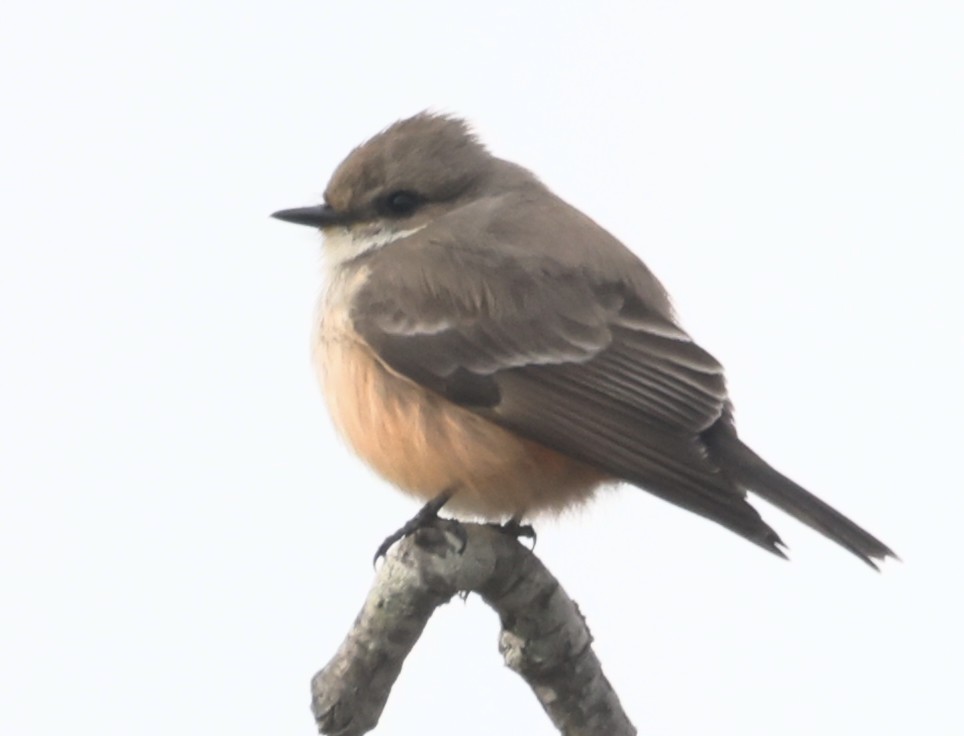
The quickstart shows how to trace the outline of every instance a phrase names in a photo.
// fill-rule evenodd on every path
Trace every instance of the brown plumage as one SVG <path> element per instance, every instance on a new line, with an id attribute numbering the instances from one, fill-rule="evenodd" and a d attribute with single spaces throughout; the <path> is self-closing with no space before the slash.
<path id="1" fill-rule="evenodd" d="M 782 542 L 745 498 L 749 489 L 836 541 L 869 564 L 892 554 L 887 546 L 766 464 L 737 438 L 721 365 L 681 330 L 662 285 L 633 253 L 588 217 L 556 197 L 527 170 L 492 156 L 456 118 L 424 114 L 399 122 L 353 151 L 334 173 L 323 206 L 278 212 L 279 218 L 323 228 L 330 275 L 317 342 L 326 395 L 337 426 L 359 454 L 391 483 L 426 500 L 450 491 L 454 510 L 496 519 L 560 509 L 587 498 L 606 480 L 625 480 L 718 523 L 776 554 Z"/>

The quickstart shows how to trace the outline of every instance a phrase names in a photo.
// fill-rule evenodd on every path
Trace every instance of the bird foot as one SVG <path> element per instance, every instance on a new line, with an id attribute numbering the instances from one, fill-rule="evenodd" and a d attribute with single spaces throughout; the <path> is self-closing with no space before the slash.
<path id="1" fill-rule="evenodd" d="M 451 493 L 444 493 L 426 504 L 410 519 L 397 530 L 388 536 L 379 546 L 373 558 L 373 564 L 377 564 L 380 558 L 385 557 L 390 548 L 397 542 L 423 529 L 432 528 L 453 534 L 459 541 L 458 553 L 462 554 L 467 544 L 467 535 L 463 526 L 455 520 L 439 518 L 438 512 L 451 497 Z"/>
<path id="2" fill-rule="evenodd" d="M 502 523 L 489 523 L 488 526 L 502 533 L 517 539 L 526 538 L 532 540 L 532 549 L 534 549 L 537 539 L 537 535 L 532 525 L 528 524 L 524 524 L 518 519 L 513 518 L 506 522 Z"/>

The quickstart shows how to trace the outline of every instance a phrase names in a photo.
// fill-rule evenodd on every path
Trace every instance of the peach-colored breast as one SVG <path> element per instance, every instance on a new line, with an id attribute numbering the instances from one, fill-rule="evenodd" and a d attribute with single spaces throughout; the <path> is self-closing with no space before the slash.
<path id="1" fill-rule="evenodd" d="M 449 489 L 456 493 L 446 507 L 458 512 L 494 520 L 546 511 L 557 511 L 587 498 L 607 477 L 597 470 L 504 429 L 389 371 L 357 336 L 346 330 L 323 329 L 317 345 L 317 358 L 326 399 L 336 427 L 354 449 L 380 475 L 403 490 L 426 501 Z"/>

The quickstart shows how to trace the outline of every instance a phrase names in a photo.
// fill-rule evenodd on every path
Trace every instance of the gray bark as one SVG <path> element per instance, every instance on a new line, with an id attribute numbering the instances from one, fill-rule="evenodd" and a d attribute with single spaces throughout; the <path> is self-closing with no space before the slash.
<path id="1" fill-rule="evenodd" d="M 450 521 L 441 521 L 435 526 L 423 529 L 394 546 L 381 566 L 362 609 L 336 655 L 312 680 L 312 707 L 320 732 L 332 736 L 358 736 L 374 729 L 407 654 L 411 651 L 436 607 L 462 592 L 475 592 L 498 613 L 502 626 L 499 647 L 507 665 L 526 681 L 559 732 L 568 736 L 630 736 L 636 733 L 605 676 L 591 646 L 591 635 L 579 610 L 533 552 L 509 536 L 487 526 L 463 523 L 465 547 Z"/>

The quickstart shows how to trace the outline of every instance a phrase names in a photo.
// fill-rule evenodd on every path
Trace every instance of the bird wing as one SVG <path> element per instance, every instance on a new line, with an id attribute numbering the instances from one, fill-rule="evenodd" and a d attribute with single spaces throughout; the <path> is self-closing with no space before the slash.
<path id="1" fill-rule="evenodd" d="M 667 307 L 647 295 L 660 287 L 642 264 L 612 238 L 604 246 L 621 248 L 622 266 L 610 275 L 531 248 L 522 253 L 500 246 L 497 227 L 479 230 L 470 246 L 443 232 L 420 234 L 391 244 L 391 259 L 378 252 L 367 263 L 368 276 L 355 300 L 351 317 L 356 330 L 385 365 L 401 375 L 521 435 L 629 481 L 669 501 L 704 516 L 779 554 L 779 539 L 745 500 L 745 493 L 712 463 L 700 436 L 727 412 L 727 394 L 721 365 L 673 322 Z"/>

